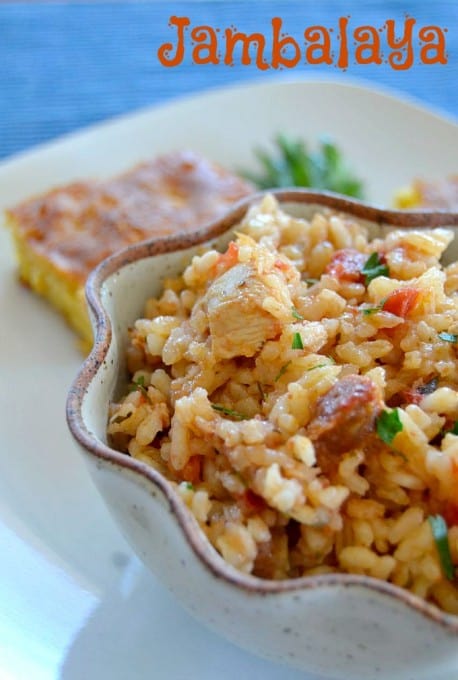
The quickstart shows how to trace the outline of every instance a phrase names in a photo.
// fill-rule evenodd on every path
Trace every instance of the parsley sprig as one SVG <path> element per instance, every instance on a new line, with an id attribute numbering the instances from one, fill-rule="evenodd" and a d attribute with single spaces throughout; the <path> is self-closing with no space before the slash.
<path id="1" fill-rule="evenodd" d="M 392 443 L 397 433 L 403 430 L 403 425 L 400 419 L 398 408 L 395 408 L 391 411 L 382 411 L 376 421 L 376 430 L 378 435 L 382 441 L 391 446 Z"/>
<path id="2" fill-rule="evenodd" d="M 254 153 L 261 167 L 260 173 L 242 172 L 243 176 L 250 180 L 260 189 L 266 189 L 296 186 L 328 190 L 359 198 L 363 198 L 364 190 L 362 181 L 354 175 L 352 170 L 348 166 L 341 151 L 336 144 L 325 138 L 321 139 L 317 152 L 311 152 L 301 139 L 296 139 L 278 133 L 274 140 L 274 148 L 271 152 L 261 148 L 255 148 Z"/>

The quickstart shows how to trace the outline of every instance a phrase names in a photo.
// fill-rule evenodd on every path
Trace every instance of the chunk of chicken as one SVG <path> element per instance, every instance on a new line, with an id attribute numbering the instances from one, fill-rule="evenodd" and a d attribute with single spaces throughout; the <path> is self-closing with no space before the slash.
<path id="1" fill-rule="evenodd" d="M 254 356 L 264 342 L 277 336 L 281 330 L 281 321 L 263 308 L 265 298 L 272 295 L 272 288 L 265 284 L 252 266 L 245 264 L 237 264 L 215 280 L 206 292 L 206 302 L 213 354 L 216 359 L 229 359 L 237 356 L 250 357 Z M 286 283 L 278 275 L 278 286 L 282 286 L 287 293 Z"/>
<path id="2" fill-rule="evenodd" d="M 382 408 L 382 401 L 379 388 L 372 380 L 364 376 L 354 375 L 348 375 L 340 380 L 322 397 L 318 400 L 314 417 L 308 426 L 307 435 L 314 443 L 318 465 L 327 476 L 335 471 L 340 461 L 340 456 L 346 452 L 362 446 L 366 437 L 375 430 L 375 421 Z"/>

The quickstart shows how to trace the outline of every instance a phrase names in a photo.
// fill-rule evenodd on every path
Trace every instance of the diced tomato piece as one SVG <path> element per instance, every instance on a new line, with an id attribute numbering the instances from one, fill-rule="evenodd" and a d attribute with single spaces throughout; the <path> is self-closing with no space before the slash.
<path id="1" fill-rule="evenodd" d="M 414 388 L 410 388 L 405 390 L 400 394 L 402 398 L 400 403 L 405 403 L 410 404 L 419 405 L 424 397 L 424 395 L 419 392 Z"/>
<path id="2" fill-rule="evenodd" d="M 184 480 L 192 484 L 196 484 L 200 481 L 201 471 L 201 466 L 202 460 L 201 456 L 195 455 L 190 458 L 182 470 L 181 469 L 181 474 Z"/>
<path id="3" fill-rule="evenodd" d="M 364 277 L 362 273 L 363 268 L 367 259 L 367 255 L 354 249 L 347 248 L 336 251 L 326 268 L 326 273 L 342 281 L 357 282 L 364 282 Z"/>
<path id="4" fill-rule="evenodd" d="M 241 506 L 243 512 L 247 514 L 252 514 L 257 513 L 263 510 L 266 506 L 265 500 L 250 489 L 247 489 L 240 497 L 239 502 Z"/>
<path id="5" fill-rule="evenodd" d="M 399 317 L 406 318 L 414 309 L 418 303 L 421 296 L 421 291 L 416 288 L 410 287 L 405 287 L 394 291 L 388 296 L 383 305 L 382 309 Z"/>
<path id="6" fill-rule="evenodd" d="M 443 516 L 448 526 L 449 527 L 453 526 L 458 525 L 458 505 L 451 503 L 449 503 L 446 507 L 443 513 Z"/>
<path id="7" fill-rule="evenodd" d="M 275 262 L 275 267 L 276 267 L 282 271 L 287 271 L 289 268 L 290 270 L 290 265 L 286 262 L 282 260 L 278 259 Z"/>
<path id="8" fill-rule="evenodd" d="M 238 260 L 239 246 L 233 241 L 231 241 L 226 252 L 220 255 L 217 261 L 215 266 L 216 272 L 219 275 L 236 264 Z"/>

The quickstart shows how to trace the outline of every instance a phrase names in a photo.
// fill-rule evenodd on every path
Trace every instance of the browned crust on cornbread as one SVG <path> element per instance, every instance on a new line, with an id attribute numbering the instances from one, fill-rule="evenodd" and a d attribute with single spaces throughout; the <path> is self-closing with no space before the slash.
<path id="1" fill-rule="evenodd" d="M 177 151 L 142 164 L 120 176 L 106 181 L 79 182 L 55 189 L 44 195 L 26 201 L 8 211 L 8 216 L 18 237 L 26 241 L 35 252 L 44 257 L 66 277 L 83 284 L 91 270 L 104 258 L 130 244 L 156 236 L 190 231 L 211 221 L 222 215 L 232 203 L 252 192 L 252 186 L 238 177 L 192 151 Z"/>

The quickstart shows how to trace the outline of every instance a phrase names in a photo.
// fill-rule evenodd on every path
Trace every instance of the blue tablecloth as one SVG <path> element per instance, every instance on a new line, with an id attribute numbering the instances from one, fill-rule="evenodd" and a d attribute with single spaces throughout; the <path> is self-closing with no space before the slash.
<path id="1" fill-rule="evenodd" d="M 335 28 L 339 16 L 350 15 L 352 25 L 368 24 L 381 27 L 387 19 L 395 19 L 400 30 L 407 14 L 417 19 L 416 30 L 420 25 L 432 24 L 448 28 L 447 39 L 448 64 L 428 66 L 418 63 L 406 71 L 395 71 L 385 64 L 378 66 L 351 65 L 345 73 L 402 90 L 454 115 L 458 113 L 458 3 L 454 0 L 404 0 L 364 0 L 279 1 L 231 0 L 180 0 L 175 2 L 67 3 L 0 3 L 0 158 L 79 127 L 149 104 L 153 104 L 174 96 L 214 86 L 252 78 L 271 77 L 272 70 L 260 71 L 254 66 L 195 65 L 188 55 L 182 66 L 165 69 L 157 58 L 157 48 L 173 35 L 167 23 L 171 15 L 188 16 L 193 25 L 206 24 L 223 29 L 232 25 L 247 33 L 258 31 L 269 34 L 271 17 L 277 16 L 283 19 L 285 30 L 299 37 L 306 26 L 318 24 Z M 291 75 L 317 74 L 317 68 L 304 63 L 290 71 Z M 334 66 L 328 66 L 321 71 L 331 76 L 340 70 Z"/>

